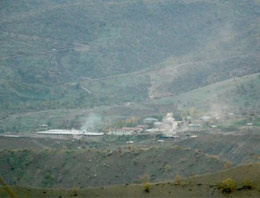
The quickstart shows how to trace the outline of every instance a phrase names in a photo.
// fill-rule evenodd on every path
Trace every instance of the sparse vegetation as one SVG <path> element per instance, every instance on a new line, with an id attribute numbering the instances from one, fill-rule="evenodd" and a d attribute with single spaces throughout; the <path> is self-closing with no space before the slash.
<path id="1" fill-rule="evenodd" d="M 228 194 L 233 192 L 237 189 L 237 185 L 235 181 L 230 178 L 228 178 L 224 180 L 218 185 L 218 187 L 223 193 L 227 193 Z"/>
<path id="2" fill-rule="evenodd" d="M 182 184 L 182 180 L 183 180 L 181 176 L 180 175 L 176 175 L 174 178 L 174 184 L 177 185 L 181 185 Z"/>
<path id="3" fill-rule="evenodd" d="M 189 182 L 184 179 L 185 186 L 182 187 L 174 185 L 172 182 L 162 182 L 150 183 L 134 184 L 111 185 L 102 187 L 90 188 L 82 188 L 78 189 L 78 197 L 128 197 L 143 198 L 144 196 L 153 197 L 162 197 L 169 198 L 174 196 L 179 197 L 212 197 L 213 194 L 220 198 L 229 196 L 234 197 L 259 197 L 260 194 L 259 187 L 255 186 L 255 188 L 251 189 L 244 189 L 240 188 L 245 181 L 238 175 L 247 175 L 248 180 L 258 183 L 260 182 L 259 178 L 257 174 L 255 174 L 259 169 L 260 163 L 250 164 L 229 169 L 217 173 L 198 176 L 193 177 L 193 183 L 189 185 Z M 21 187 L 13 187 L 14 192 L 20 197 L 35 197 L 39 198 L 50 197 L 74 197 L 71 189 L 49 189 Z M 233 194 L 227 193 L 216 192 L 216 186 L 219 186 L 219 181 L 224 181 L 227 175 L 232 178 L 236 178 L 237 187 L 237 191 Z M 6 197 L 4 193 L 6 191 L 0 187 L 0 196 Z"/>
<path id="4" fill-rule="evenodd" d="M 241 187 L 240 190 L 251 190 L 255 189 L 255 185 L 253 184 L 254 183 L 249 180 L 247 180 L 243 182 Z"/>
<path id="5" fill-rule="evenodd" d="M 167 164 L 164 166 L 164 172 L 169 172 L 171 169 L 171 165 Z"/>

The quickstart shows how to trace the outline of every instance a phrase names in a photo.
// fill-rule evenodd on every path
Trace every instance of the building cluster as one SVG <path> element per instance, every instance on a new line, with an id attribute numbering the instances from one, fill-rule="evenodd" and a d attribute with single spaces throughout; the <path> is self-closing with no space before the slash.
<path id="1" fill-rule="evenodd" d="M 165 117 L 160 121 L 156 118 L 149 117 L 144 119 L 142 124 L 135 127 L 124 127 L 116 129 L 115 128 L 111 128 L 108 133 L 108 135 L 129 135 L 148 134 L 160 134 L 166 137 L 173 137 L 177 134 L 178 130 L 181 125 L 182 121 L 176 121 L 173 116 L 173 113 L 167 113 Z"/>
<path id="2" fill-rule="evenodd" d="M 165 137 L 175 137 L 180 135 L 184 132 L 193 132 L 201 130 L 206 125 L 213 128 L 217 127 L 211 123 L 213 123 L 220 118 L 216 115 L 204 115 L 197 119 L 194 119 L 194 118 L 190 116 L 186 116 L 182 118 L 183 119 L 178 121 L 173 117 L 173 113 L 168 113 L 161 119 L 163 120 L 159 120 L 156 118 L 150 117 L 143 119 L 142 124 L 140 124 L 135 127 L 133 127 L 111 128 L 108 133 L 108 135 L 127 135 L 150 134 L 159 134 Z"/>
<path id="3" fill-rule="evenodd" d="M 146 118 L 142 120 L 141 125 L 140 123 L 134 127 L 110 128 L 106 135 L 113 135 L 117 136 L 146 134 L 155 135 L 159 134 L 165 137 L 175 137 L 179 136 L 184 132 L 191 132 L 198 131 L 202 129 L 204 125 L 214 123 L 213 120 L 220 119 L 214 115 L 206 115 L 202 116 L 198 119 L 194 119 L 190 116 L 183 117 L 181 121 L 176 121 L 172 113 L 167 113 L 161 120 L 151 117 Z M 82 130 L 68 130 L 54 129 L 48 130 L 48 125 L 41 125 L 41 131 L 36 133 L 39 135 L 54 137 L 64 137 L 81 138 L 85 136 L 101 136 L 105 133 L 95 132 L 89 132 Z M 216 127 L 215 125 L 211 125 L 212 129 Z"/>

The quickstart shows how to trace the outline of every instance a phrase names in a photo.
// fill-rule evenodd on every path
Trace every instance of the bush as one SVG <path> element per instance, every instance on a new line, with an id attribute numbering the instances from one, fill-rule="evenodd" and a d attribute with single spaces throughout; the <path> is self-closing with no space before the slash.
<path id="1" fill-rule="evenodd" d="M 168 164 L 167 163 L 164 167 L 164 172 L 169 172 L 171 170 L 171 166 Z"/>
<path id="2" fill-rule="evenodd" d="M 144 185 L 144 191 L 148 193 L 150 192 L 151 186 L 150 182 L 146 182 Z"/>
<path id="3" fill-rule="evenodd" d="M 253 183 L 249 180 L 247 180 L 241 185 L 243 186 L 239 189 L 244 190 L 253 190 L 255 188 Z"/>
<path id="4" fill-rule="evenodd" d="M 226 161 L 224 165 L 225 168 L 230 168 L 232 166 L 232 162 L 230 161 Z"/>
<path id="5" fill-rule="evenodd" d="M 137 159 L 136 158 L 132 160 L 132 164 L 136 166 L 137 164 Z"/>
<path id="6" fill-rule="evenodd" d="M 177 185 L 181 185 L 182 181 L 182 177 L 180 175 L 176 175 L 174 179 L 174 184 Z"/>
<path id="7" fill-rule="evenodd" d="M 219 189 L 224 193 L 230 193 L 236 190 L 237 186 L 236 188 L 236 182 L 233 180 L 229 178 L 227 179 L 226 179 L 219 184 Z"/>
<path id="8" fill-rule="evenodd" d="M 76 197 L 77 195 L 78 197 L 78 188 L 74 187 L 72 190 L 72 196 Z"/>

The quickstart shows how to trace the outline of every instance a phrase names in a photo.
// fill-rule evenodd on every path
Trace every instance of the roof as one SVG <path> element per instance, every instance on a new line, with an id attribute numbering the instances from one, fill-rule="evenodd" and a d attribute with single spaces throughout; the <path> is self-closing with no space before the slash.
<path id="1" fill-rule="evenodd" d="M 38 134 L 53 135 L 78 135 L 93 136 L 99 136 L 104 135 L 104 133 L 94 132 L 85 132 L 78 130 L 69 130 L 55 129 L 51 129 L 53 130 L 43 131 L 37 132 Z"/>
<path id="2" fill-rule="evenodd" d="M 144 121 L 158 121 L 158 119 L 154 118 L 145 118 Z"/>
<path id="3" fill-rule="evenodd" d="M 36 132 L 39 134 L 53 135 L 57 134 L 55 135 L 81 135 L 85 134 L 81 131 L 77 130 L 67 130 L 57 129 L 53 129 L 51 130 Z"/>
<path id="4" fill-rule="evenodd" d="M 84 135 L 89 136 L 101 136 L 105 134 L 102 132 L 98 133 L 100 132 L 88 132 L 84 133 Z"/>
<path id="5" fill-rule="evenodd" d="M 21 136 L 15 135 L 10 135 L 12 134 L 8 135 L 9 134 L 5 135 L 2 136 L 6 137 L 13 137 L 16 138 Z"/>
<path id="6" fill-rule="evenodd" d="M 142 128 L 132 127 L 123 127 L 120 129 L 125 130 L 133 131 L 137 131 L 144 130 Z"/>
<path id="7" fill-rule="evenodd" d="M 40 125 L 40 127 L 48 127 L 48 125 L 47 124 L 44 124 Z"/>

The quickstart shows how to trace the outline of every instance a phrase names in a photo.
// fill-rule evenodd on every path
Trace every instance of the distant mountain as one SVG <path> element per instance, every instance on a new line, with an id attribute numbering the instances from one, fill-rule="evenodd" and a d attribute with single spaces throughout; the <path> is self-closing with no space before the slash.
<path id="1" fill-rule="evenodd" d="M 44 1 L 36 0 L 9 1 L 5 0 L 1 2 L 0 15 L 0 99 L 1 115 L 14 112 L 33 111 L 60 108 L 88 108 L 101 105 L 121 104 L 125 102 L 141 102 L 164 97 L 174 96 L 225 80 L 237 77 L 254 74 L 260 72 L 259 61 L 259 19 L 260 2 L 256 0 L 252 1 L 240 0 L 233 1 L 185 0 L 130 0 L 81 0 L 73 1 L 48 0 Z"/>

